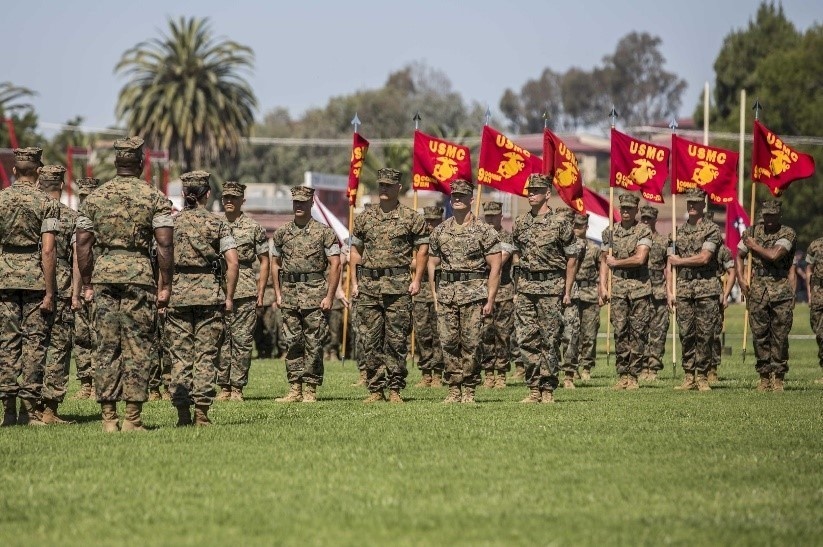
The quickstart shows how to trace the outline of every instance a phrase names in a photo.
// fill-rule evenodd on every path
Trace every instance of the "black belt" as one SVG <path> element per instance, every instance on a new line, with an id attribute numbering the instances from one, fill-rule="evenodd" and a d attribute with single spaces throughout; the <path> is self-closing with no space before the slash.
<path id="1" fill-rule="evenodd" d="M 664 274 L 663 270 L 655 270 L 651 269 L 650 268 L 649 273 L 650 278 L 658 280 L 664 278 Z"/>
<path id="2" fill-rule="evenodd" d="M 511 284 L 513 280 L 512 281 L 511 271 L 507 272 L 501 273 L 501 277 L 499 285 L 501 286 L 505 286 Z"/>
<path id="3" fill-rule="evenodd" d="M 575 282 L 578 284 L 578 288 L 586 288 L 592 286 L 596 286 L 598 283 L 594 281 L 586 280 L 579 280 Z"/>
<path id="4" fill-rule="evenodd" d="M 564 277 L 564 275 L 556 271 L 532 271 L 524 269 L 521 269 L 519 273 L 519 279 L 529 281 L 545 281 L 559 279 Z"/>
<path id="5" fill-rule="evenodd" d="M 29 254 L 35 252 L 39 250 L 39 244 L 33 244 L 35 245 L 16 246 L 10 245 L 6 245 L 0 246 L 0 254 Z"/>
<path id="6" fill-rule="evenodd" d="M 710 279 L 717 277 L 715 271 L 707 271 L 695 270 L 688 268 L 681 268 L 683 269 L 678 269 L 677 276 L 680 279 L 687 280 Z"/>
<path id="7" fill-rule="evenodd" d="M 649 278 L 648 270 L 644 269 L 636 268 L 632 268 L 630 269 L 614 269 L 612 274 L 616 277 L 623 279 L 635 279 L 645 281 Z"/>
<path id="8" fill-rule="evenodd" d="M 281 272 L 281 279 L 286 281 L 290 283 L 305 282 L 321 280 L 325 280 L 325 273 L 323 272 L 295 273 Z"/>
<path id="9" fill-rule="evenodd" d="M 214 273 L 215 270 L 210 266 L 175 266 L 175 271 L 178 273 L 190 273 L 194 274 L 201 273 Z"/>
<path id="10" fill-rule="evenodd" d="M 770 277 L 776 279 L 784 279 L 788 277 L 788 272 L 786 272 L 770 269 L 758 268 L 754 270 L 758 277 Z"/>
<path id="11" fill-rule="evenodd" d="M 410 273 L 409 267 L 401 266 L 402 267 L 379 268 L 369 268 L 358 266 L 359 276 L 377 280 L 376 279 L 385 276 L 393 276 Z"/>
<path id="12" fill-rule="evenodd" d="M 250 265 L 240 263 L 239 262 L 238 267 L 240 270 L 246 270 L 253 269 L 253 267 L 254 266 Z"/>
<path id="13" fill-rule="evenodd" d="M 488 274 L 484 272 L 462 271 L 440 271 L 440 280 L 448 282 L 462 281 L 466 281 L 480 279 L 488 279 Z"/>
<path id="14" fill-rule="evenodd" d="M 106 248 L 103 252 L 104 255 L 115 255 L 138 256 L 143 256 L 149 259 L 149 252 L 142 250 L 134 250 L 119 248 Z"/>

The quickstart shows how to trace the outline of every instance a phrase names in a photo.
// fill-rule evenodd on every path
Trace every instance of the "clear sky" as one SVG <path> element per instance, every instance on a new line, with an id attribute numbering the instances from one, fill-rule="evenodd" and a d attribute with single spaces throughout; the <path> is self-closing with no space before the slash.
<path id="1" fill-rule="evenodd" d="M 33 100 L 43 122 L 61 123 L 79 114 L 89 126 L 103 127 L 115 123 L 114 108 L 122 80 L 112 72 L 123 51 L 158 34 L 169 16 L 209 16 L 216 33 L 252 47 L 256 55 L 256 69 L 249 79 L 259 101 L 258 119 L 274 107 L 285 106 L 297 117 L 307 108 L 325 105 L 329 97 L 381 86 L 389 73 L 417 60 L 444 71 L 467 101 L 475 100 L 495 110 L 506 87 L 518 90 L 527 79 L 537 77 L 546 66 L 561 72 L 574 65 L 589 69 L 614 50 L 617 41 L 630 31 L 644 31 L 660 36 L 667 67 L 689 83 L 680 116 L 690 115 L 698 103 L 705 80 L 713 81 L 712 65 L 724 38 L 731 30 L 745 27 L 755 13 L 760 0 L 644 0 L 626 1 L 588 0 L 459 1 L 449 0 L 297 1 L 271 2 L 243 0 L 142 1 L 132 2 L 92 0 L 63 1 L 29 0 L 15 3 L 14 11 L 26 16 L 17 20 L 7 4 L 1 36 L 6 44 L 0 58 L 0 80 L 32 88 L 40 94 Z M 823 3 L 818 0 L 783 0 L 786 15 L 802 30 L 823 21 Z"/>

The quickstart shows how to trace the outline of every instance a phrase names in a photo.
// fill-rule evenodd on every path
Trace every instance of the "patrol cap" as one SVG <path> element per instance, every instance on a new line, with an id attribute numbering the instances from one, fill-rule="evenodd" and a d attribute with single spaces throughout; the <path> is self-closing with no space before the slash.
<path id="1" fill-rule="evenodd" d="M 243 197 L 247 185 L 232 181 L 227 181 L 223 186 L 223 190 L 222 195 L 227 196 L 236 196 Z"/>
<path id="2" fill-rule="evenodd" d="M 115 155 L 116 159 L 136 160 L 142 158 L 142 148 L 145 140 L 138 136 L 133 136 L 128 138 L 116 140 L 114 143 Z"/>
<path id="3" fill-rule="evenodd" d="M 382 168 L 377 171 L 377 184 L 401 184 L 401 179 L 402 175 L 400 171 L 390 168 Z"/>
<path id="4" fill-rule="evenodd" d="M 209 184 L 210 173 L 201 170 L 197 170 L 182 174 L 181 177 L 182 186 L 185 188 L 205 186 Z"/>
<path id="5" fill-rule="evenodd" d="M 658 209 L 652 206 L 647 205 L 640 208 L 640 214 L 641 218 L 657 219 L 658 215 Z"/>
<path id="6" fill-rule="evenodd" d="M 63 182 L 66 170 L 63 166 L 57 165 L 47 165 L 42 167 L 39 174 L 39 180 L 42 182 Z"/>
<path id="7" fill-rule="evenodd" d="M 497 201 L 490 201 L 483 203 L 484 214 L 489 215 L 493 215 L 502 214 L 502 203 Z"/>
<path id="8" fill-rule="evenodd" d="M 314 188 L 302 186 L 296 186 L 291 188 L 292 200 L 295 201 L 301 201 L 303 202 L 312 200 L 315 190 Z"/>
<path id="9" fill-rule="evenodd" d="M 706 193 L 699 189 L 695 188 L 691 189 L 684 193 L 686 202 L 688 203 L 692 202 L 693 203 L 697 202 L 705 204 Z"/>
<path id="10" fill-rule="evenodd" d="M 474 188 L 473 184 L 469 181 L 462 179 L 457 179 L 451 183 L 451 194 L 463 194 L 472 195 Z"/>
<path id="11" fill-rule="evenodd" d="M 551 185 L 551 179 L 547 176 L 542 174 L 536 173 L 531 173 L 527 179 L 526 188 L 549 188 Z"/>
<path id="12" fill-rule="evenodd" d="M 17 148 L 13 150 L 16 162 L 21 163 L 28 162 L 38 164 L 38 166 L 42 166 L 41 156 L 42 158 L 42 149 L 37 147 L 26 147 L 24 148 Z"/>
<path id="13" fill-rule="evenodd" d="M 76 183 L 77 189 L 77 194 L 81 196 L 87 195 L 94 191 L 100 184 L 100 180 L 96 178 L 88 177 L 77 179 Z"/>
<path id="14" fill-rule="evenodd" d="M 782 200 L 770 199 L 762 202 L 760 210 L 762 214 L 780 214 L 782 205 Z"/>
<path id="15" fill-rule="evenodd" d="M 630 193 L 621 193 L 618 198 L 620 206 L 630 207 L 637 208 L 639 204 L 640 199 L 637 195 Z"/>
<path id="16" fill-rule="evenodd" d="M 428 206 L 423 208 L 423 213 L 424 219 L 429 220 L 442 220 L 444 208 L 439 206 Z"/>
<path id="17" fill-rule="evenodd" d="M 583 214 L 577 213 L 574 217 L 574 225 L 577 226 L 582 227 L 587 225 L 588 224 L 589 216 L 588 214 Z"/>

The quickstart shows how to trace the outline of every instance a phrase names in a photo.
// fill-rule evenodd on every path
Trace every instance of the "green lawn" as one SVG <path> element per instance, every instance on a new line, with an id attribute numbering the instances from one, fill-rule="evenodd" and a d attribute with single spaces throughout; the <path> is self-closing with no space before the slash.
<path id="1" fill-rule="evenodd" d="M 145 420 L 154 430 L 143 434 L 102 434 L 96 403 L 68 401 L 61 410 L 81 423 L 74 426 L 0 429 L 0 545 L 64 544 L 324 544 L 343 545 L 552 544 L 767 544 L 806 545 L 823 543 L 823 386 L 812 383 L 819 376 L 814 339 L 793 339 L 786 393 L 756 393 L 752 352 L 743 366 L 740 353 L 741 307 L 729 309 L 729 342 L 734 352 L 721 366 L 722 383 L 710 393 L 675 393 L 670 367 L 663 381 L 635 392 L 612 392 L 615 374 L 602 357 L 590 385 L 558 392 L 556 405 L 527 406 L 516 403 L 526 394 L 522 383 L 503 390 L 479 390 L 477 406 L 440 404 L 446 389 L 407 389 L 408 405 L 363 406 L 364 390 L 348 386 L 357 376 L 352 364 L 329 363 L 320 403 L 313 405 L 278 405 L 272 399 L 286 391 L 282 361 L 255 361 L 246 404 L 219 403 L 212 412 L 215 427 L 174 429 L 175 414 L 168 401 L 146 404 Z M 798 306 L 794 334 L 809 334 L 807 308 Z M 412 371 L 410 385 L 420 374 Z"/>

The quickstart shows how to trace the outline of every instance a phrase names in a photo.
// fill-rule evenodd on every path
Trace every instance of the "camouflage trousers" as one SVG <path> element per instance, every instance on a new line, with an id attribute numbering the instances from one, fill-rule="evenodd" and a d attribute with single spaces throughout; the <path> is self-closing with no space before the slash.
<path id="1" fill-rule="evenodd" d="M 287 379 L 289 383 L 303 383 L 317 385 L 322 385 L 324 374 L 323 351 L 323 342 L 329 335 L 328 313 L 318 308 L 311 309 L 282 309 L 284 338 L 287 348 L 285 360 Z"/>
<path id="2" fill-rule="evenodd" d="M 343 308 L 330 310 L 328 314 L 328 335 L 323 349 L 324 353 L 336 356 L 339 355 L 342 342 L 343 320 Z"/>
<path id="3" fill-rule="evenodd" d="M 83 302 L 81 309 L 74 313 L 74 351 L 76 371 L 76 376 L 79 381 L 92 381 L 94 373 L 92 365 L 92 356 L 94 348 L 94 332 L 91 322 L 91 305 Z"/>
<path id="4" fill-rule="evenodd" d="M 612 297 L 611 302 L 611 323 L 614 330 L 615 360 L 617 373 L 621 375 L 626 374 L 636 377 L 643 367 L 646 357 L 646 348 L 651 317 L 651 296 L 647 296 L 634 299 L 626 297 Z"/>
<path id="5" fill-rule="evenodd" d="M 254 342 L 257 349 L 259 358 L 268 358 L 281 355 L 285 352 L 286 348 L 283 341 L 282 326 L 282 311 L 274 306 L 264 306 L 262 314 L 256 319 L 254 334 Z"/>
<path id="6" fill-rule="evenodd" d="M 483 346 L 481 368 L 486 371 L 508 372 L 511 368 L 510 363 L 512 334 L 514 326 L 514 300 L 506 300 L 495 303 L 492 317 L 486 319 L 486 327 L 483 334 Z"/>
<path id="7" fill-rule="evenodd" d="M 54 314 L 43 314 L 39 308 L 44 296 L 44 291 L 12 290 L 0 290 L 0 398 L 15 397 L 37 402 L 41 397 L 48 344 Z"/>
<path id="8" fill-rule="evenodd" d="M 563 326 L 561 341 L 561 353 L 562 355 L 561 368 L 567 374 L 576 372 L 578 367 L 576 362 L 577 358 L 577 345 L 579 344 L 580 324 L 579 310 L 574 302 L 570 305 L 562 308 Z M 570 350 L 573 346 L 575 348 Z"/>
<path id="9" fill-rule="evenodd" d="M 823 306 L 812 304 L 810 306 L 810 320 L 811 328 L 815 335 L 818 347 L 818 362 L 821 367 L 823 367 Z M 819 288 L 815 288 L 814 290 L 823 290 L 823 287 Z"/>
<path id="10" fill-rule="evenodd" d="M 712 342 L 711 355 L 711 363 L 709 368 L 712 369 L 717 370 L 721 362 L 723 329 L 725 314 L 725 309 L 718 299 L 718 318 L 714 338 Z"/>
<path id="11" fill-rule="evenodd" d="M 92 361 L 97 398 L 100 403 L 119 401 L 146 402 L 149 375 L 151 364 L 156 355 L 154 346 L 156 325 L 155 292 L 149 287 L 125 284 L 95 284 L 94 289 L 94 299 L 92 311 L 92 321 L 97 339 Z"/>
<path id="12" fill-rule="evenodd" d="M 171 359 L 171 369 L 170 388 L 172 403 L 175 407 L 184 407 L 194 405 L 211 405 L 216 393 L 215 382 L 219 348 L 224 342 L 224 327 L 222 306 L 189 306 L 169 308 L 166 315 L 164 332 Z"/>
<path id="13" fill-rule="evenodd" d="M 577 328 L 571 332 L 570 339 L 566 343 L 564 330 L 563 351 L 564 359 L 564 371 L 573 372 L 582 367 L 587 370 L 591 370 L 595 365 L 597 336 L 600 324 L 600 306 L 596 303 L 590 303 L 579 300 L 573 300 L 571 305 L 564 310 L 564 315 L 570 313 L 576 314 L 576 320 Z"/>
<path id="14" fill-rule="evenodd" d="M 226 315 L 225 334 L 225 345 L 220 348 L 217 366 L 217 383 L 222 387 L 229 387 L 242 388 L 247 385 L 253 344 L 253 335 L 257 317 L 255 296 L 234 300 L 234 313 Z"/>
<path id="15" fill-rule="evenodd" d="M 421 371 L 432 372 L 436 371 L 442 373 L 444 369 L 444 358 L 440 342 L 438 319 L 433 302 L 413 302 L 413 313 L 415 340 L 415 347 L 419 357 L 418 366 Z"/>
<path id="16" fill-rule="evenodd" d="M 72 351 L 75 322 L 70 299 L 58 298 L 55 302 L 55 311 L 45 369 L 42 394 L 41 396 L 43 400 L 55 401 L 59 403 L 63 401 L 66 393 L 70 370 L 70 363 Z"/>
<path id="17" fill-rule="evenodd" d="M 651 313 L 650 324 L 654 327 L 649 329 L 647 352 L 647 362 L 643 365 L 653 371 L 659 371 L 664 368 L 663 361 L 670 322 L 670 315 L 666 299 L 661 299 L 651 298 Z"/>
<path id="18" fill-rule="evenodd" d="M 678 297 L 676 303 L 676 316 L 679 332 L 682 356 L 682 365 L 684 372 L 705 374 L 711 366 L 712 358 L 712 351 L 719 311 L 719 300 L 717 296 L 710 296 L 699 298 L 684 298 Z"/>
<path id="19" fill-rule="evenodd" d="M 559 356 L 562 327 L 562 304 L 560 295 L 538 295 L 519 293 L 514 298 L 515 316 L 515 327 L 519 346 L 525 369 L 525 383 L 531 389 L 535 388 L 544 391 L 552 391 L 558 386 Z"/>
<path id="20" fill-rule="evenodd" d="M 482 339 L 484 328 L 484 319 L 482 313 L 483 301 L 478 301 L 467 304 L 457 305 L 439 303 L 437 325 L 444 361 L 444 381 L 451 386 L 476 387 L 480 382 Z"/>
<path id="21" fill-rule="evenodd" d="M 165 334 L 167 318 L 163 316 L 158 316 L 157 320 L 156 339 L 155 345 L 156 353 L 152 361 L 152 365 L 150 373 L 149 386 L 150 389 L 158 389 L 163 385 L 170 393 L 171 372 L 172 366 L 171 357 L 167 343 L 168 339 Z"/>
<path id="22" fill-rule="evenodd" d="M 770 374 L 784 375 L 788 372 L 789 336 L 793 321 L 793 300 L 770 301 L 766 290 L 761 295 L 755 296 L 751 294 L 747 304 L 749 312 L 749 323 L 752 333 L 752 339 L 756 361 L 755 368 L 760 375 Z"/>
<path id="23" fill-rule="evenodd" d="M 407 374 L 406 357 L 408 352 L 412 305 L 411 296 L 407 294 L 388 294 L 377 297 L 360 294 L 357 300 L 358 341 L 362 350 L 362 362 L 366 371 L 369 392 L 377 392 L 387 388 L 398 390 L 405 388 Z"/>

